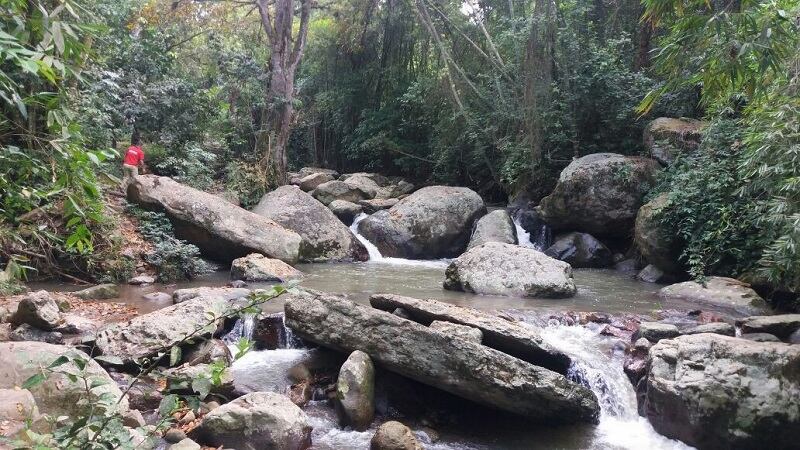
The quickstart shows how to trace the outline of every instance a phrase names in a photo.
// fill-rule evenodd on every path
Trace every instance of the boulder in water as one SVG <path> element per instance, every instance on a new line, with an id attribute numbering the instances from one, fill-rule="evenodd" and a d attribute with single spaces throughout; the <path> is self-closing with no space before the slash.
<path id="1" fill-rule="evenodd" d="M 299 257 L 301 238 L 298 234 L 285 228 L 271 220 L 236 206 L 214 195 L 180 184 L 169 178 L 150 175 L 143 175 L 135 178 L 128 186 L 128 199 L 144 207 L 164 211 L 173 223 L 176 236 L 197 246 L 203 254 L 213 259 L 229 262 L 236 258 L 252 253 L 258 253 L 290 263 L 296 262 Z"/>
<path id="2" fill-rule="evenodd" d="M 370 450 L 423 450 L 423 446 L 419 442 L 411 429 L 399 422 L 395 421 L 389 421 L 382 424 L 377 430 L 370 442 Z"/>
<path id="3" fill-rule="evenodd" d="M 383 256 L 416 259 L 425 259 L 451 257 L 457 256 L 466 248 L 474 221 L 487 212 L 480 196 L 470 189 L 461 187 L 433 186 L 420 189 L 402 200 L 389 210 L 381 210 L 359 223 L 359 232 L 377 247 Z"/>
<path id="4" fill-rule="evenodd" d="M 507 211 L 502 209 L 498 209 L 487 214 L 479 219 L 475 225 L 468 246 L 468 250 L 488 242 L 498 242 L 510 244 L 517 244 L 517 237 L 516 228 L 511 217 Z"/>
<path id="5" fill-rule="evenodd" d="M 445 274 L 444 288 L 481 294 L 527 297 L 562 298 L 574 296 L 577 291 L 572 274 L 572 269 L 569 264 L 552 258 L 539 251 L 514 245 L 495 242 L 490 242 L 471 249 L 454 260 L 448 267 Z"/>
<path id="6" fill-rule="evenodd" d="M 701 449 L 759 449 L 767 447 L 778 449 L 795 448 L 800 440 L 800 355 L 800 347 L 782 343 L 756 342 L 714 334 L 697 334 L 661 341 L 650 349 L 650 367 L 640 409 L 658 432 Z"/>
<path id="7" fill-rule="evenodd" d="M 548 256 L 568 263 L 575 268 L 602 268 L 610 266 L 613 262 L 612 252 L 601 242 L 588 233 L 573 232 L 557 236 L 554 243 L 543 252 Z"/>
<path id="8" fill-rule="evenodd" d="M 268 258 L 260 254 L 251 254 L 244 257 L 234 260 L 231 267 L 230 275 L 232 279 L 259 282 L 284 282 L 301 279 L 303 276 L 302 272 L 287 264 L 279 260 Z"/>
<path id="9" fill-rule="evenodd" d="M 72 293 L 77 297 L 84 300 L 95 299 L 111 299 L 119 297 L 119 288 L 114 284 L 107 283 L 109 284 L 102 284 L 91 287 Z"/>
<path id="10" fill-rule="evenodd" d="M 350 231 L 332 212 L 309 195 L 294 186 L 283 186 L 264 195 L 257 206 L 252 210 L 257 214 L 267 218 L 299 234 L 302 238 L 299 256 L 301 260 L 317 262 L 328 261 L 364 261 L 368 259 L 367 250 Z"/>
<path id="11" fill-rule="evenodd" d="M 260 450 L 264 449 L 303 450 L 311 446 L 311 427 L 307 415 L 284 395 L 268 392 L 253 392 L 238 398 L 213 410 L 204 416 L 200 425 L 190 433 L 196 441 L 216 447 L 234 448 L 238 450 Z"/>
<path id="12" fill-rule="evenodd" d="M 546 223 L 555 229 L 580 231 L 599 236 L 628 237 L 632 230 L 637 213 L 642 204 L 645 195 L 655 183 L 655 179 L 660 167 L 656 161 L 648 158 L 624 156 L 612 153 L 599 153 L 585 156 L 570 163 L 561 173 L 558 181 L 552 193 L 543 199 L 537 209 Z"/>
<path id="13" fill-rule="evenodd" d="M 352 224 L 355 218 L 364 212 L 364 207 L 358 204 L 343 200 L 333 200 L 328 206 L 328 207 L 338 219 L 348 226 Z"/>
<path id="14" fill-rule="evenodd" d="M 561 374 L 527 362 L 477 342 L 453 338 L 419 323 L 336 296 L 313 292 L 305 292 L 289 297 L 285 305 L 287 326 L 302 338 L 339 351 L 350 352 L 358 349 L 368 354 L 374 362 L 386 369 L 404 376 L 484 405 L 514 413 L 533 421 L 569 423 L 594 421 L 598 412 L 598 404 L 595 395 L 585 387 L 571 381 Z"/>
<path id="15" fill-rule="evenodd" d="M 669 205 L 669 197 L 666 193 L 658 196 L 641 207 L 636 217 L 634 233 L 634 241 L 636 246 L 647 261 L 665 272 L 676 273 L 683 269 L 679 261 L 681 249 L 674 234 L 666 232 L 658 221 L 658 214 Z"/>
<path id="16" fill-rule="evenodd" d="M 691 281 L 674 284 L 662 288 L 658 294 L 661 298 L 672 299 L 682 299 L 693 303 L 699 306 L 710 306 L 728 309 L 732 312 L 740 314 L 756 314 L 767 311 L 766 302 L 747 284 L 735 279 L 723 277 L 716 277 L 712 276 L 705 279 L 703 284 L 695 281 Z"/>
<path id="17" fill-rule="evenodd" d="M 652 283 L 667 283 L 675 281 L 675 277 L 665 272 L 658 267 L 652 264 L 649 264 L 636 274 L 636 279 L 643 282 Z"/>
<path id="18" fill-rule="evenodd" d="M 641 338 L 646 339 L 651 342 L 658 342 L 663 339 L 670 339 L 679 336 L 680 332 L 676 325 L 672 324 L 655 322 L 641 322 L 639 328 L 633 336 L 634 340 Z"/>
<path id="19" fill-rule="evenodd" d="M 361 190 L 351 185 L 339 180 L 333 180 L 319 185 L 311 194 L 313 197 L 326 206 L 335 200 L 343 200 L 355 203 L 368 198 Z"/>
<path id="20" fill-rule="evenodd" d="M 350 426 L 357 430 L 362 431 L 368 428 L 374 416 L 375 369 L 369 356 L 364 352 L 357 350 L 352 352 L 341 368 L 336 383 L 336 402 L 341 424 Z"/>
<path id="21" fill-rule="evenodd" d="M 692 151 L 698 147 L 702 139 L 702 135 L 707 123 L 699 120 L 687 118 L 674 118 L 660 117 L 649 123 L 645 129 L 643 138 L 645 147 L 650 153 L 652 157 L 664 165 L 668 165 L 672 163 L 677 155 L 683 152 Z"/>
<path id="22" fill-rule="evenodd" d="M 47 291 L 41 290 L 25 295 L 18 304 L 16 312 L 11 316 L 10 321 L 13 325 L 27 324 L 39 329 L 47 331 L 52 330 L 63 323 L 63 319 L 57 303 Z"/>

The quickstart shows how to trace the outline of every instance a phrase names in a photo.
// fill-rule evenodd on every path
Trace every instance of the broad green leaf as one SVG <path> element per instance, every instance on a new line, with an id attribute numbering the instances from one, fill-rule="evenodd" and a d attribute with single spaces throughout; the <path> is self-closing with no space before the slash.
<path id="1" fill-rule="evenodd" d="M 22 387 L 24 389 L 29 389 L 33 388 L 37 386 L 46 380 L 46 376 L 42 373 L 38 373 L 28 378 L 23 384 Z"/>

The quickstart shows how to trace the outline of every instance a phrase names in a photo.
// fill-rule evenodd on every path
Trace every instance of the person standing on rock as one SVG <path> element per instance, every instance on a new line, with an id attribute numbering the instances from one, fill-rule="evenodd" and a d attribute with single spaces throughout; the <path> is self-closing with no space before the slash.
<path id="1" fill-rule="evenodd" d="M 136 177 L 139 173 L 139 167 L 141 167 L 144 173 L 144 153 L 141 146 L 141 142 L 138 133 L 134 133 L 130 147 L 127 150 L 123 160 L 123 170 L 122 189 L 125 190 L 132 179 Z"/>

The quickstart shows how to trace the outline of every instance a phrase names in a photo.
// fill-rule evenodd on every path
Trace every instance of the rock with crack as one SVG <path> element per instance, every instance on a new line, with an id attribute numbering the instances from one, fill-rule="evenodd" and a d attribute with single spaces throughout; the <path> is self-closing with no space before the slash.
<path id="1" fill-rule="evenodd" d="M 640 410 L 647 417 L 658 432 L 701 449 L 782 449 L 797 448 L 800 436 L 800 346 L 771 342 L 757 342 L 714 334 L 697 334 L 661 341 L 650 349 L 650 367 Z"/>
<path id="2" fill-rule="evenodd" d="M 171 347 L 181 342 L 189 335 L 208 336 L 215 332 L 219 321 L 231 302 L 220 296 L 199 296 L 192 299 L 146 314 L 135 317 L 127 322 L 111 324 L 100 330 L 97 335 L 95 343 L 97 349 L 101 355 L 119 357 L 126 364 L 136 364 L 139 359 L 153 356 L 160 352 L 169 352 Z"/>
<path id="3" fill-rule="evenodd" d="M 571 363 L 569 356 L 545 342 L 541 336 L 539 329 L 530 324 L 507 320 L 480 310 L 458 306 L 433 299 L 419 299 L 391 294 L 376 294 L 370 297 L 370 304 L 375 308 L 390 312 L 400 308 L 410 319 L 423 324 L 431 324 L 436 321 L 447 322 L 471 327 L 481 331 L 483 344 L 535 365 L 541 366 L 560 373 L 566 373 Z"/>
<path id="4" fill-rule="evenodd" d="M 234 205 L 216 196 L 181 184 L 169 178 L 152 175 L 142 175 L 137 177 L 129 184 L 127 193 L 129 200 L 143 207 L 163 211 L 170 219 L 175 229 L 176 236 L 197 246 L 204 255 L 216 260 L 229 262 L 236 258 L 252 253 L 258 253 L 290 263 L 296 262 L 299 257 L 301 238 L 297 233 L 288 229 L 269 219 Z"/>
<path id="5" fill-rule="evenodd" d="M 492 348 L 469 340 L 455 339 L 415 322 L 336 296 L 313 292 L 304 292 L 290 297 L 285 305 L 287 325 L 299 336 L 320 345 L 344 352 L 360 350 L 366 353 L 378 364 L 391 371 L 484 405 L 517 414 L 533 421 L 559 423 L 591 422 L 596 420 L 599 409 L 597 398 L 589 389 L 571 381 L 562 374 L 529 363 Z"/>
<path id="6" fill-rule="evenodd" d="M 481 294 L 526 297 L 563 298 L 574 296 L 577 290 L 572 273 L 572 268 L 568 263 L 554 259 L 536 250 L 515 245 L 496 242 L 489 242 L 469 250 L 451 262 L 445 273 L 444 289 L 456 290 Z"/>

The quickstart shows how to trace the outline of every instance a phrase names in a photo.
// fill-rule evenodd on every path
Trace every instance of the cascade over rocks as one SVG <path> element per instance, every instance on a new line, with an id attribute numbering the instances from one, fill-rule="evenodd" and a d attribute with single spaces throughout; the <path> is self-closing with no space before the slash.
<path id="1" fill-rule="evenodd" d="M 676 273 L 682 270 L 679 258 L 681 251 L 680 247 L 677 243 L 674 234 L 664 232 L 656 218 L 660 211 L 669 204 L 669 197 L 667 193 L 663 193 L 641 207 L 636 217 L 634 233 L 634 241 L 636 246 L 647 261 L 665 272 Z"/>
<path id="2" fill-rule="evenodd" d="M 325 261 L 364 261 L 368 259 L 368 253 L 366 249 L 347 227 L 343 225 L 330 210 L 310 196 L 294 186 L 283 186 L 264 195 L 252 212 L 274 221 L 283 226 L 298 233 L 302 238 L 299 255 L 301 260 L 318 262 Z"/>
<path id="3" fill-rule="evenodd" d="M 539 251 L 514 245 L 495 242 L 490 242 L 469 250 L 454 260 L 446 269 L 444 285 L 444 289 L 463 291 L 481 294 L 528 297 L 562 298 L 574 296 L 577 290 L 572 273 L 572 269 L 569 264 L 552 258 Z"/>
<path id="4" fill-rule="evenodd" d="M 478 194 L 468 188 L 441 186 L 433 186 L 420 189 L 402 200 L 390 209 L 379 211 L 359 223 L 359 232 L 377 247 L 383 256 L 417 259 L 452 257 L 459 255 L 467 246 L 474 221 L 486 213 L 483 201 Z"/>
<path id="5" fill-rule="evenodd" d="M 585 156 L 570 163 L 561 173 L 558 181 L 552 193 L 543 199 L 537 209 L 543 219 L 554 229 L 583 231 L 598 236 L 628 237 L 633 227 L 635 218 L 645 195 L 655 183 L 655 178 L 660 168 L 657 162 L 649 158 L 624 156 L 612 153 L 598 153 Z"/>
<path id="6" fill-rule="evenodd" d="M 484 405 L 514 413 L 534 421 L 553 423 L 570 423 L 595 421 L 599 409 L 596 397 L 589 389 L 571 381 L 561 374 L 527 362 L 485 345 L 465 339 L 456 339 L 416 322 L 336 296 L 315 292 L 305 292 L 289 297 L 285 305 L 286 323 L 298 336 L 320 345 L 344 352 L 360 350 L 366 353 L 380 366 L 404 376 Z"/>
<path id="7" fill-rule="evenodd" d="M 232 263 L 230 275 L 232 280 L 239 280 L 261 282 L 284 282 L 301 279 L 303 276 L 302 272 L 279 260 L 268 258 L 260 254 L 251 254 L 244 257 L 235 259 Z"/>
<path id="8" fill-rule="evenodd" d="M 658 292 L 659 296 L 666 299 L 681 299 L 689 301 L 701 306 L 710 306 L 728 309 L 735 313 L 745 315 L 762 313 L 768 310 L 766 303 L 748 284 L 732 278 L 711 276 L 707 278 L 704 285 L 694 281 L 684 282 L 670 285 L 663 288 Z"/>
<path id="9" fill-rule="evenodd" d="M 200 425 L 190 433 L 190 437 L 199 442 L 216 447 L 223 447 L 241 450 L 261 450 L 265 449 L 286 450 L 304 450 L 311 446 L 311 427 L 307 415 L 284 395 L 268 392 L 252 392 L 216 408 L 204 416 Z"/>
<path id="10" fill-rule="evenodd" d="M 516 228 L 510 215 L 506 210 L 499 209 L 491 212 L 479 219 L 476 223 L 469 242 L 468 250 L 488 242 L 498 242 L 510 244 L 518 244 Z"/>
<path id="11" fill-rule="evenodd" d="M 82 351 L 70 347 L 39 342 L 0 342 L 0 389 L 12 389 L 23 385 L 28 378 L 41 372 L 41 367 L 46 367 L 62 355 L 74 358 L 78 357 L 86 361 L 85 371 L 90 382 L 99 385 L 92 390 L 95 395 L 107 395 L 114 401 L 122 399 L 119 404 L 119 412 L 128 411 L 128 402 L 115 382 L 101 366 Z M 40 412 L 54 417 L 65 416 L 74 417 L 86 412 L 91 405 L 78 401 L 85 396 L 85 386 L 82 380 L 71 381 L 65 374 L 52 373 L 43 382 L 29 389 L 35 400 Z"/>
<path id="12" fill-rule="evenodd" d="M 800 347 L 781 343 L 757 342 L 714 334 L 697 334 L 661 341 L 650 349 L 650 368 L 647 376 L 644 395 L 640 400 L 640 411 L 647 417 L 658 432 L 702 449 L 761 449 L 766 448 L 783 449 L 796 448 L 800 437 Z"/>
<path id="13" fill-rule="evenodd" d="M 231 302 L 220 296 L 199 296 L 165 308 L 135 317 L 127 322 L 111 324 L 98 331 L 95 344 L 98 351 L 103 355 L 118 356 L 125 363 L 134 363 L 141 358 L 151 356 L 176 344 L 188 335 L 196 333 L 199 337 L 211 335 L 218 328 L 216 323 L 208 324 L 210 315 L 220 317 Z"/>
<path id="14" fill-rule="evenodd" d="M 643 136 L 644 146 L 650 153 L 652 157 L 664 165 L 672 164 L 676 156 L 682 152 L 689 152 L 697 149 L 702 139 L 702 134 L 708 123 L 699 120 L 687 118 L 676 118 L 660 117 L 649 123 L 645 129 Z"/>
<path id="15" fill-rule="evenodd" d="M 557 236 L 554 243 L 543 252 L 548 256 L 566 262 L 575 268 L 602 268 L 610 266 L 613 262 L 613 256 L 611 250 L 590 234 L 577 232 L 573 232 Z"/>
<path id="16" fill-rule="evenodd" d="M 289 230 L 269 219 L 236 206 L 216 196 L 181 184 L 169 178 L 152 175 L 141 175 L 132 180 L 128 187 L 128 199 L 143 207 L 163 211 L 172 221 L 176 236 L 197 246 L 203 254 L 213 259 L 229 262 L 236 258 L 252 253 L 258 253 L 290 263 L 296 262 L 299 257 L 301 238 L 296 232 Z"/>

